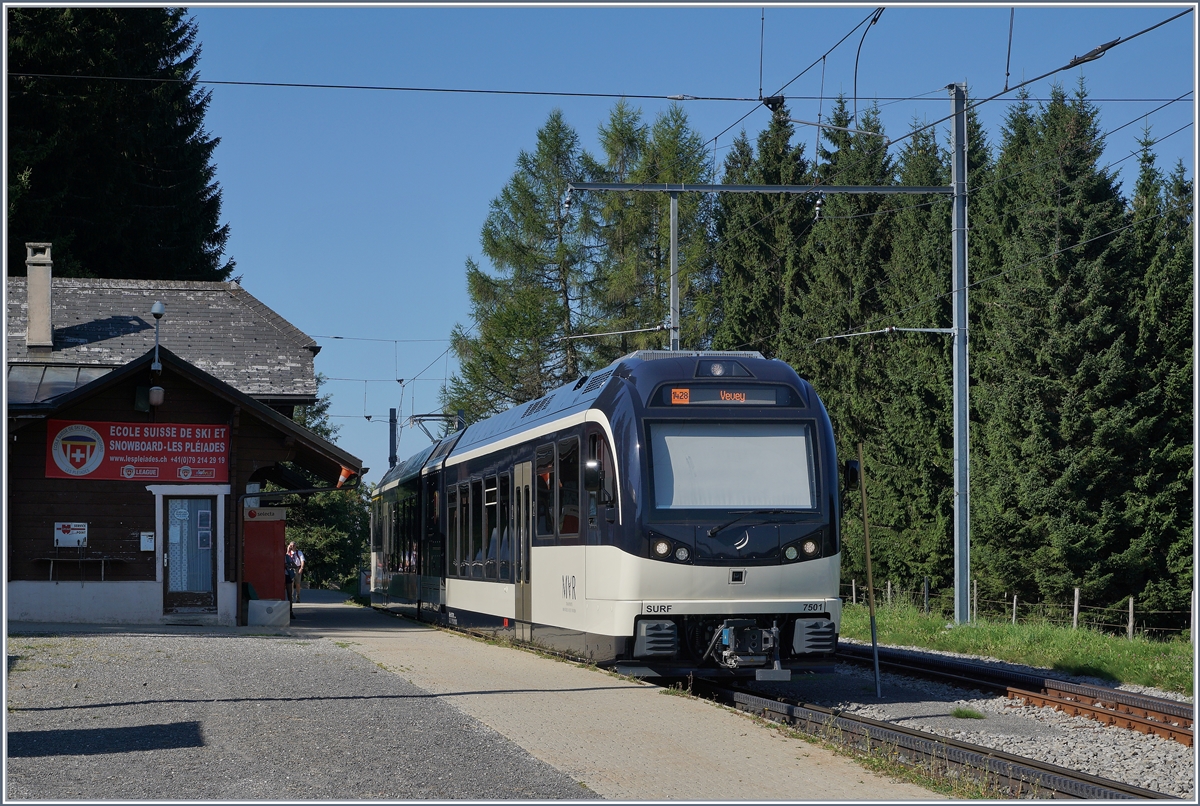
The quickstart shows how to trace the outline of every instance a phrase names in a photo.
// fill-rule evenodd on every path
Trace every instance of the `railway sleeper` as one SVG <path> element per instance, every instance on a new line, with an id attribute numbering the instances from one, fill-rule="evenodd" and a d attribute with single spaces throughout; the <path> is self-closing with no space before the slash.
<path id="1" fill-rule="evenodd" d="M 1053 708 L 1068 715 L 1086 717 L 1110 726 L 1115 726 L 1176 741 L 1188 747 L 1192 747 L 1194 742 L 1193 732 L 1189 729 L 1178 727 L 1165 722 L 1145 718 L 1072 699 L 1043 693 L 1038 693 L 1009 687 L 1007 697 L 1023 701 L 1027 705 Z"/>

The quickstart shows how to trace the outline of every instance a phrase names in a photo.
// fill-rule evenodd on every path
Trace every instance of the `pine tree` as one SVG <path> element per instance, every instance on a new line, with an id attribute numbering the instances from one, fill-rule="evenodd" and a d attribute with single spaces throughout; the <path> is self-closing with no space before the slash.
<path id="1" fill-rule="evenodd" d="M 577 377 L 589 361 L 588 346 L 570 337 L 580 335 L 579 321 L 588 302 L 583 293 L 591 278 L 589 234 L 594 228 L 588 194 L 575 194 L 569 207 L 566 203 L 568 182 L 586 180 L 585 166 L 595 163 L 582 154 L 576 132 L 567 125 L 560 110 L 554 110 L 538 133 L 534 152 L 520 151 L 514 175 L 492 202 L 482 233 L 482 250 L 493 266 L 490 273 L 468 260 L 467 273 L 473 328 L 455 327 L 451 345 L 459 361 L 460 374 L 451 379 L 442 396 L 445 411 L 465 410 L 469 423 L 526 401 Z"/>
<path id="2" fill-rule="evenodd" d="M 197 27 L 181 8 L 7 8 L 9 89 L 7 116 L 9 157 L 8 272 L 24 273 L 26 241 L 52 242 L 56 274 L 67 276 L 215 280 L 226 279 L 235 267 L 232 260 L 221 261 L 230 227 L 220 224 L 221 194 L 211 157 L 219 141 L 204 130 L 202 122 L 212 94 L 197 87 L 200 50 Z M 127 81 L 49 76 L 103 76 L 148 79 Z"/>
<path id="3" fill-rule="evenodd" d="M 1192 250 L 1194 229 L 1192 188 L 1180 163 L 1166 182 L 1155 164 L 1149 132 L 1143 137 L 1139 174 L 1129 212 L 1132 226 L 1128 252 L 1132 273 L 1139 275 L 1138 328 L 1133 359 L 1139 375 L 1136 438 L 1142 449 L 1133 454 L 1134 485 L 1127 495 L 1127 509 L 1133 538 L 1129 548 L 1119 558 L 1143 609 L 1184 611 L 1189 608 L 1193 574 L 1193 557 L 1191 492 L 1193 459 L 1192 360 Z M 1159 619 L 1165 623 L 1179 620 Z"/>
<path id="4" fill-rule="evenodd" d="M 600 250 L 596 275 L 598 320 L 593 329 L 601 333 L 664 326 L 669 318 L 670 250 L 670 199 L 666 193 L 606 192 L 598 215 Z M 706 184 L 712 177 L 702 138 L 691 128 L 683 108 L 675 103 L 646 128 L 639 115 L 620 102 L 600 134 L 606 152 L 605 181 L 654 184 L 667 183 Z M 699 347 L 710 338 L 712 267 L 710 236 L 713 201 L 700 193 L 681 193 L 678 197 L 678 284 L 680 299 L 681 345 Z M 661 348 L 668 337 L 662 332 L 628 334 L 594 342 L 597 364 L 604 364 L 634 349 Z"/>
<path id="5" fill-rule="evenodd" d="M 794 265 L 812 218 L 815 197 L 762 193 L 746 194 L 721 194 L 716 215 L 716 248 L 720 317 L 712 344 L 719 349 L 751 349 L 773 358 L 780 354 L 781 319 L 786 305 L 786 278 L 795 274 Z M 760 134 L 753 150 L 743 131 L 724 160 L 724 184 L 783 185 L 804 185 L 811 181 L 803 144 L 792 145 L 794 130 L 785 105 L 775 112 L 767 129 Z"/>
<path id="6" fill-rule="evenodd" d="M 1123 458 L 1136 451 L 1134 396 L 1137 386 L 1129 335 L 1137 330 L 1127 291 L 1137 284 L 1122 256 L 1121 239 L 1112 237 L 1124 223 L 1123 205 L 1114 177 L 1098 165 L 1103 142 L 1098 137 L 1097 111 L 1081 86 L 1071 99 L 1057 86 L 1050 101 L 1035 112 L 1025 100 L 1010 111 L 988 208 L 999 219 L 990 232 L 1001 269 L 993 278 L 984 278 L 975 299 L 982 339 L 973 341 L 972 363 L 979 381 L 972 394 L 982 424 L 972 431 L 974 516 L 972 525 L 973 559 L 997 585 L 1023 596 L 1063 600 L 1076 585 L 1090 601 L 1115 601 L 1130 590 L 1125 574 L 1131 535 L 1125 523 L 1124 503 L 1130 478 Z"/>
<path id="7" fill-rule="evenodd" d="M 879 427 L 870 446 L 871 511 L 876 524 L 883 526 L 881 547 L 888 549 L 885 567 L 903 585 L 915 588 L 926 575 L 935 589 L 950 585 L 953 578 L 953 502 L 952 343 L 949 336 L 937 333 L 897 332 L 889 336 L 872 336 L 881 354 L 879 371 L 885 395 L 879 410 Z M 951 326 L 950 198 L 946 196 L 906 196 L 888 196 L 879 214 L 891 231 L 891 248 L 878 291 L 881 325 L 912 328 L 947 328 Z M 946 186 L 950 184 L 948 157 L 940 152 L 933 131 L 922 131 L 908 140 L 898 158 L 899 185 Z"/>
<path id="8" fill-rule="evenodd" d="M 644 192 L 613 192 L 599 193 L 595 203 L 598 225 L 597 235 L 601 245 L 597 271 L 591 287 L 598 320 L 589 324 L 593 332 L 616 332 L 642 329 L 661 325 L 663 321 L 652 319 L 660 311 L 649 309 L 646 260 L 647 242 L 652 226 L 653 196 Z M 622 99 L 614 107 L 607 122 L 599 127 L 599 137 L 605 161 L 593 167 L 593 173 L 606 183 L 632 183 L 648 147 L 649 131 L 639 111 Z M 592 341 L 600 363 L 628 353 L 634 349 L 661 345 L 661 334 L 623 333 L 617 336 Z"/>

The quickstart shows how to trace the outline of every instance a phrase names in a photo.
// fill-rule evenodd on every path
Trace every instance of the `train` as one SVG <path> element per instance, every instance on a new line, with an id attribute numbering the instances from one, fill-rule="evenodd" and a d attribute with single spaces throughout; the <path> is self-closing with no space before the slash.
<path id="1" fill-rule="evenodd" d="M 371 606 L 424 621 L 526 643 L 638 677 L 752 677 L 763 680 L 790 680 L 793 673 L 831 670 L 840 629 L 841 485 L 856 467 L 839 467 L 830 417 L 812 386 L 785 362 L 753 352 L 643 350 L 528 402 L 455 431 L 389 469 L 373 491 L 371 509 Z"/>

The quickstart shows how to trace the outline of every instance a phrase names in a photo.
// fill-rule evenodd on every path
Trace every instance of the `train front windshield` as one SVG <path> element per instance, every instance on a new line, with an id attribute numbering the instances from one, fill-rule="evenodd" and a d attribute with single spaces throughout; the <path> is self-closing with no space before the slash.
<path id="1" fill-rule="evenodd" d="M 662 510 L 709 509 L 713 510 L 780 509 L 813 510 L 816 499 L 811 427 L 802 423 L 754 422 L 658 422 L 650 425 L 650 443 L 656 509 Z"/>

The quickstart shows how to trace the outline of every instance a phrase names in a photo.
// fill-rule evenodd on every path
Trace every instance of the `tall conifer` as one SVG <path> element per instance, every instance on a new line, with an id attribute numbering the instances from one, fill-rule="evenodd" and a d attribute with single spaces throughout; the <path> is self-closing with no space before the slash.
<path id="1" fill-rule="evenodd" d="M 716 250 L 721 320 L 716 329 L 713 346 L 722 349 L 751 349 L 773 358 L 780 353 L 781 317 L 785 307 L 785 279 L 790 274 L 811 219 L 814 198 L 766 193 L 762 194 L 722 194 L 716 216 Z M 724 184 L 801 185 L 811 181 L 803 144 L 793 145 L 794 129 L 785 105 L 776 111 L 753 151 L 744 133 L 740 134 L 725 160 Z"/>
<path id="2" fill-rule="evenodd" d="M 1062 600 L 1077 585 L 1091 601 L 1115 600 L 1130 589 L 1118 558 L 1131 542 L 1122 511 L 1130 475 L 1120 458 L 1134 451 L 1132 398 L 1136 391 L 1130 335 L 1137 331 L 1128 293 L 1135 281 L 1113 235 L 1124 223 L 1123 206 L 1114 177 L 1100 167 L 1097 112 L 1081 86 L 1071 99 L 1057 86 L 1049 102 L 1034 111 L 1027 102 L 1016 105 L 1006 123 L 991 207 L 1002 219 L 992 233 L 1001 262 L 999 274 L 983 283 L 975 296 L 982 334 L 971 356 L 979 382 L 973 394 L 982 424 L 972 431 L 974 516 L 972 526 L 973 556 L 1007 592 Z"/>
<path id="3" fill-rule="evenodd" d="M 180 8 L 7 8 L 9 73 L 129 77 L 148 81 L 9 76 L 6 118 L 9 151 L 8 272 L 24 273 L 26 241 L 45 241 L 54 244 L 55 273 L 66 276 L 211 280 L 228 278 L 235 263 L 222 257 L 230 228 L 220 223 L 221 193 L 211 156 L 219 141 L 204 130 L 203 119 L 212 95 L 197 85 L 200 50 L 197 27 Z"/>

